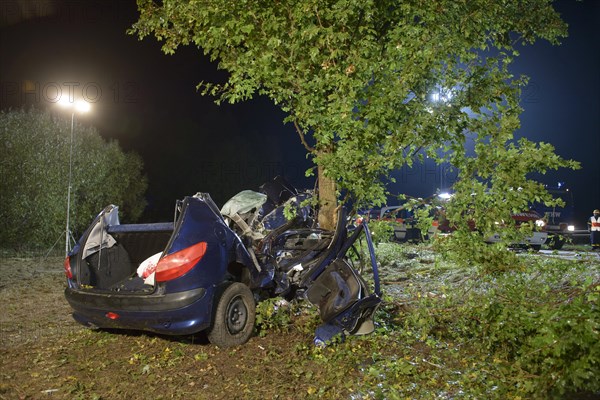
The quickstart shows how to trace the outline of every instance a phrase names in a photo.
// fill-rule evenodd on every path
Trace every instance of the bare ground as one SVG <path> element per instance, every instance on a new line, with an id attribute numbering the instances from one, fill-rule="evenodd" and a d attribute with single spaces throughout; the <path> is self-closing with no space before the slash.
<path id="1" fill-rule="evenodd" d="M 222 349 L 210 344 L 201 336 L 175 338 L 129 331 L 123 332 L 94 331 L 78 325 L 71 317 L 70 308 L 63 295 L 65 284 L 61 259 L 36 259 L 0 258 L 0 303 L 3 311 L 0 315 L 0 399 L 157 399 L 161 398 L 200 399 L 255 399 L 270 398 L 291 399 L 311 397 L 341 398 L 349 396 L 345 386 L 316 387 L 312 378 L 323 372 L 324 364 L 307 362 L 305 357 L 298 357 L 298 353 L 312 350 L 312 330 L 302 329 L 302 323 L 287 332 L 252 338 L 246 345 L 231 349 Z M 342 368 L 334 374 L 342 381 L 356 375 L 356 371 Z"/>

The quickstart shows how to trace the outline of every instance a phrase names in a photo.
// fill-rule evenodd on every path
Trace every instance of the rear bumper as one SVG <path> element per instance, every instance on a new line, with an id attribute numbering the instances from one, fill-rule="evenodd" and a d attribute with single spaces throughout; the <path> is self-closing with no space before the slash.
<path id="1" fill-rule="evenodd" d="M 88 291 L 80 291 L 68 287 L 65 291 L 65 296 L 73 310 L 73 318 L 80 323 L 87 326 L 103 328 L 128 329 L 136 329 L 165 334 L 180 335 L 192 334 L 207 328 L 210 324 L 212 307 L 213 289 L 198 288 L 186 291 L 166 294 L 152 294 L 142 295 L 95 293 Z"/>
<path id="2" fill-rule="evenodd" d="M 164 294 L 159 293 L 135 295 L 137 294 L 131 294 L 107 293 L 97 292 L 65 288 L 65 296 L 67 300 L 74 309 L 94 309 L 120 311 L 166 311 L 179 309 L 187 306 L 204 297 L 206 293 L 206 288 L 198 288 L 186 291 Z"/>

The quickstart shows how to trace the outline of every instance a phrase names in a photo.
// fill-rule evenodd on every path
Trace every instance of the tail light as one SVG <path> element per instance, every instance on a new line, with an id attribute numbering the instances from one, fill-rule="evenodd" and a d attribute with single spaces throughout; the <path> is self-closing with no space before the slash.
<path id="1" fill-rule="evenodd" d="M 65 259 L 64 264 L 64 268 L 65 274 L 68 279 L 72 279 L 73 277 L 73 276 L 70 263 L 70 258 L 68 255 Z"/>
<path id="2" fill-rule="evenodd" d="M 116 313 L 112 312 L 107 312 L 104 316 L 112 320 L 115 320 L 120 318 L 120 315 Z"/>
<path id="3" fill-rule="evenodd" d="M 207 242 L 199 242 L 199 243 L 163 257 L 159 261 L 156 267 L 156 271 L 155 280 L 158 282 L 168 281 L 182 276 L 194 267 L 199 262 L 206 252 L 207 246 Z"/>

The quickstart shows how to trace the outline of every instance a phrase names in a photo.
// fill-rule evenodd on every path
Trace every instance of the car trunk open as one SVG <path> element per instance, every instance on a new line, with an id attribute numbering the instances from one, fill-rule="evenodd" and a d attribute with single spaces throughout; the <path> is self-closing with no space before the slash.
<path id="1" fill-rule="evenodd" d="M 141 291 L 146 292 L 154 290 L 152 286 L 144 284 L 143 279 L 137 275 L 137 268 L 143 261 L 165 249 L 174 231 L 174 223 L 132 224 L 120 225 L 118 219 L 118 207 L 110 206 L 100 213 L 80 243 L 81 251 L 77 252 L 75 261 L 77 266 L 75 276 L 77 283 L 81 288 L 89 290 L 136 292 Z"/>

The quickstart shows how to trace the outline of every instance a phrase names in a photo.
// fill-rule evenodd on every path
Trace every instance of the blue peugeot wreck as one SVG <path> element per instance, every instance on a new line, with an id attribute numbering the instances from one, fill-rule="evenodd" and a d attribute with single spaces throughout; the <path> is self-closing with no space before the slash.
<path id="1" fill-rule="evenodd" d="M 223 347 L 244 344 L 253 334 L 256 301 L 277 296 L 305 298 L 318 307 L 323 324 L 317 328 L 315 343 L 323 343 L 338 334 L 363 334 L 373 331 L 373 314 L 381 300 L 379 280 L 372 242 L 367 223 L 348 230 L 346 214 L 341 208 L 335 231 L 321 230 L 315 223 L 315 211 L 303 201 L 311 197 L 311 192 L 299 192 L 280 177 L 260 187 L 260 191 L 243 191 L 228 201 L 220 210 L 207 193 L 199 193 L 176 202 L 174 222 L 143 224 L 119 224 L 118 207 L 111 205 L 100 212 L 65 260 L 67 283 L 65 295 L 73 310 L 74 319 L 87 327 L 136 329 L 171 335 L 185 335 L 205 331 L 211 343 Z M 373 282 L 368 286 L 359 273 L 367 263 L 373 270 Z M 293 219 L 284 217 L 284 209 L 292 211 Z M 357 250 L 360 245 L 367 250 Z"/>

